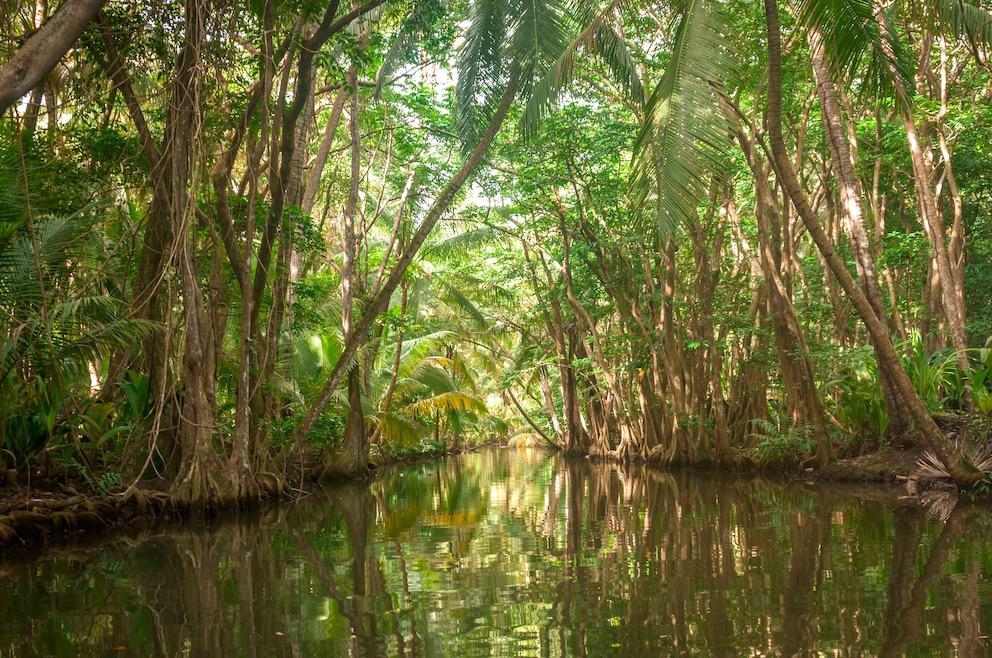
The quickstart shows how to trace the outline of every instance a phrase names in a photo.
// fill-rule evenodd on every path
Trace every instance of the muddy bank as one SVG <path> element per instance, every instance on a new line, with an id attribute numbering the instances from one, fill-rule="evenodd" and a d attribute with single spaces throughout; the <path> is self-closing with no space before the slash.
<path id="1" fill-rule="evenodd" d="M 82 548 L 99 544 L 109 536 L 139 534 L 177 529 L 182 525 L 258 513 L 284 504 L 318 486 L 314 480 L 305 476 L 295 478 L 290 496 L 257 500 L 248 508 L 238 505 L 212 510 L 206 516 L 202 509 L 181 508 L 162 492 L 137 490 L 127 495 L 101 495 L 91 491 L 86 482 L 67 480 L 64 473 L 56 478 L 47 478 L 38 472 L 30 483 L 5 472 L 0 483 L 0 561 L 16 561 L 37 558 L 51 548 Z M 818 469 L 782 475 L 801 478 L 810 483 L 827 483 L 870 484 L 874 488 L 890 486 L 893 493 L 905 492 L 907 481 L 915 482 L 922 452 L 884 449 L 870 454 L 838 461 Z M 390 460 L 395 463 L 409 460 Z M 923 482 L 923 489 L 931 484 Z"/>
<path id="2" fill-rule="evenodd" d="M 895 483 L 917 476 L 919 469 L 917 462 L 922 456 L 922 450 L 897 450 L 886 448 L 876 452 L 849 459 L 843 459 L 813 470 L 811 474 L 817 481 L 888 483 Z"/>

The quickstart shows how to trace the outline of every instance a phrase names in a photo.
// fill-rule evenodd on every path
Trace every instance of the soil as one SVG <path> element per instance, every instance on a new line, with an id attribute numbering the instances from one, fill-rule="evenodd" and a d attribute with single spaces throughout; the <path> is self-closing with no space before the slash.
<path id="1" fill-rule="evenodd" d="M 880 483 L 897 482 L 903 479 L 915 477 L 918 470 L 917 461 L 922 458 L 922 450 L 897 450 L 890 448 L 884 448 L 875 452 L 853 458 L 840 460 L 815 470 L 812 474 L 816 480 L 843 482 L 865 482 Z"/>

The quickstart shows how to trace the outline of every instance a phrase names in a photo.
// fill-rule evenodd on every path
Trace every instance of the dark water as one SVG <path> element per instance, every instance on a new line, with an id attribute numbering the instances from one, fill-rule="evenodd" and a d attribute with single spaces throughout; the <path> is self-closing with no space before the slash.
<path id="1" fill-rule="evenodd" d="M 879 494 L 772 484 L 759 480 L 675 475 L 560 459 L 540 453 L 503 450 L 470 455 L 384 473 L 372 485 L 340 487 L 243 523 L 109 542 L 97 551 L 64 551 L 29 565 L 0 567 L 0 656 L 594 656 L 987 656 L 986 632 L 992 625 L 992 525 L 987 511 L 964 507 L 925 509 L 914 499 L 882 501 Z"/>

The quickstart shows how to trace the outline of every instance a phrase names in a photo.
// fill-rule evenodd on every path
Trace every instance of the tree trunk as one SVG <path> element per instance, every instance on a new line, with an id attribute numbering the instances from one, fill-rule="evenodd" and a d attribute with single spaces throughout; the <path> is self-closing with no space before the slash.
<path id="1" fill-rule="evenodd" d="M 768 117 L 769 136 L 777 172 L 816 245 L 865 324 L 878 354 L 880 368 L 889 371 L 921 433 L 924 442 L 938 457 L 957 486 L 963 489 L 969 488 L 985 477 L 984 473 L 966 460 L 937 426 L 924 405 L 905 371 L 890 339 L 886 326 L 880 322 L 867 299 L 836 252 L 800 185 L 787 154 L 782 131 L 782 62 L 779 21 L 776 0 L 764 0 L 769 52 Z"/>
<path id="2" fill-rule="evenodd" d="M 4 114 L 10 106 L 38 85 L 72 47 L 87 26 L 107 0 L 65 0 L 54 15 L 18 49 L 16 53 L 0 68 L 0 115 Z"/>
<path id="3" fill-rule="evenodd" d="M 234 467 L 231 471 L 232 483 L 222 483 L 224 473 L 211 444 L 217 420 L 215 343 L 211 334 L 212 325 L 205 310 L 194 257 L 197 246 L 195 223 L 196 200 L 187 190 L 193 175 L 194 149 L 202 124 L 201 105 L 201 50 L 206 32 L 207 7 L 199 0 L 186 0 L 186 32 L 178 63 L 166 133 L 168 137 L 168 170 L 170 174 L 170 225 L 177 238 L 179 276 L 182 289 L 185 348 L 183 358 L 183 389 L 179 432 L 182 456 L 180 474 L 173 491 L 174 498 L 182 504 L 207 507 L 235 502 L 243 491 L 240 486 L 249 484 L 251 474 Z M 229 484 L 237 485 L 233 492 Z"/>
<path id="4" fill-rule="evenodd" d="M 330 118 L 325 128 L 318 150 L 307 178 L 307 183 L 301 206 L 303 212 L 308 214 L 312 211 L 320 180 L 334 140 L 343 110 L 344 103 L 348 95 L 347 86 L 342 84 L 335 99 Z"/>
<path id="5" fill-rule="evenodd" d="M 500 128 L 516 94 L 517 80 L 513 77 L 508 84 L 500 104 L 481 139 L 471 154 L 434 203 L 394 266 L 381 288 L 367 306 L 356 326 L 351 340 L 345 342 L 342 353 L 317 397 L 312 404 L 288 448 L 298 447 L 312 431 L 319 416 L 326 407 L 350 363 L 357 353 L 360 345 L 356 337 L 364 335 L 371 327 L 378 315 L 387 309 L 390 299 L 426 238 L 470 175 L 479 165 Z"/>
<path id="6" fill-rule="evenodd" d="M 940 286 L 942 306 L 953 346 L 957 353 L 957 364 L 963 376 L 967 376 L 970 368 L 966 351 L 969 347 L 966 331 L 966 321 L 963 285 L 959 289 L 947 243 L 948 238 L 943 214 L 938 206 L 936 196 L 931 186 L 931 172 L 928 163 L 932 158 L 932 154 L 925 152 L 919 136 L 913 112 L 910 96 L 899 73 L 893 70 L 891 76 L 896 92 L 900 113 L 905 131 L 913 168 L 913 178 L 921 220 L 931 243 Z M 951 252 L 956 251 L 958 246 L 956 238 L 960 237 L 959 232 L 952 241 Z M 879 10 L 875 16 L 880 23 L 885 20 Z M 970 401 L 966 399 L 966 405 L 970 405 Z M 955 228 L 959 229 L 960 225 L 956 223 Z M 947 166 L 950 172 L 949 160 Z"/>
<path id="7" fill-rule="evenodd" d="M 737 125 L 736 135 L 754 176 L 757 201 L 755 210 L 758 232 L 759 261 L 766 287 L 769 311 L 789 410 L 794 424 L 808 423 L 812 425 L 817 444 L 816 463 L 825 464 L 834 458 L 825 422 L 826 412 L 816 384 L 802 327 L 793 302 L 782 280 L 781 273 L 781 258 L 771 235 L 780 233 L 772 229 L 780 220 L 778 207 L 767 177 L 766 169 L 758 159 L 754 141 Z"/>
<path id="8" fill-rule="evenodd" d="M 359 114 L 360 108 L 357 81 L 357 68 L 353 65 L 346 75 L 346 82 L 351 88 L 351 101 L 349 123 L 351 143 L 351 163 L 349 196 L 343 214 L 344 234 L 342 248 L 343 253 L 341 271 L 342 313 L 342 330 L 345 343 L 356 341 L 364 343 L 364 336 L 355 336 L 354 302 L 356 290 L 360 285 L 355 269 L 358 252 L 355 225 L 358 205 L 361 174 L 361 146 L 359 124 Z M 349 408 L 343 444 L 324 470 L 322 477 L 357 477 L 369 472 L 369 446 L 361 400 L 361 364 L 354 364 L 348 372 L 348 394 Z"/>
<path id="9" fill-rule="evenodd" d="M 347 379 L 349 411 L 341 446 L 325 466 L 321 474 L 321 479 L 353 478 L 365 476 L 370 472 L 368 435 L 362 405 L 361 382 L 361 373 L 357 364 L 348 371 Z"/>
<path id="10" fill-rule="evenodd" d="M 874 313 L 882 324 L 887 324 L 885 309 L 863 212 L 861 196 L 849 149 L 837 94 L 829 75 L 829 70 L 824 58 L 824 49 L 819 34 L 813 34 L 810 38 L 812 63 L 825 131 L 829 147 L 840 198 L 840 212 L 846 223 L 861 287 Z M 886 410 L 889 420 L 889 432 L 895 445 L 903 445 L 911 428 L 911 420 L 890 375 L 879 364 L 878 371 Z"/>

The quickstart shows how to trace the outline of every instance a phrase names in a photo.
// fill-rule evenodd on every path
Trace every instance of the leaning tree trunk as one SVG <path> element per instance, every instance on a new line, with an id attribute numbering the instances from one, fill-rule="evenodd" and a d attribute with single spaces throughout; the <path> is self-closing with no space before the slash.
<path id="1" fill-rule="evenodd" d="M 967 377 L 970 367 L 967 354 L 968 344 L 963 286 L 957 286 L 956 268 L 952 264 L 947 242 L 948 237 L 944 215 L 938 205 L 936 196 L 931 186 L 932 173 L 927 161 L 931 159 L 924 151 L 917 128 L 909 93 L 904 84 L 902 76 L 893 69 L 891 75 L 905 132 L 913 169 L 913 177 L 920 217 L 933 249 L 933 258 L 939 278 L 940 298 L 952 344 L 956 351 L 957 362 L 963 376 Z M 943 153 L 948 158 L 947 174 L 953 184 L 953 175 L 948 150 Z M 877 10 L 875 19 L 881 23 L 886 18 Z M 952 239 L 951 250 L 957 250 L 958 244 Z M 970 407 L 970 397 L 964 401 Z"/>
<path id="2" fill-rule="evenodd" d="M 923 441 L 934 452 L 958 487 L 969 488 L 985 477 L 984 473 L 964 458 L 935 423 L 913 386 L 892 343 L 886 326 L 881 322 L 835 249 L 801 187 L 797 176 L 788 157 L 782 131 L 782 59 L 777 0 L 764 0 L 768 41 L 769 65 L 768 96 L 768 130 L 777 173 L 820 252 L 865 324 L 879 358 L 879 367 L 887 371 L 895 382 L 909 411 L 921 432 Z"/>
<path id="3" fill-rule="evenodd" d="M 4 114 L 8 108 L 40 83 L 72 47 L 78 38 L 107 0 L 66 0 L 52 17 L 41 26 L 0 69 L 0 115 Z"/>
<path id="4" fill-rule="evenodd" d="M 834 86 L 830 78 L 821 37 L 815 34 L 810 39 L 812 64 L 821 108 L 821 113 L 840 196 L 840 214 L 846 221 L 859 280 L 863 291 L 874 313 L 882 323 L 886 323 L 886 313 L 864 216 L 861 197 L 843 123 L 840 106 Z M 897 388 L 888 371 L 878 367 L 885 408 L 889 419 L 889 431 L 895 445 L 904 442 L 911 427 L 911 420 Z"/>

